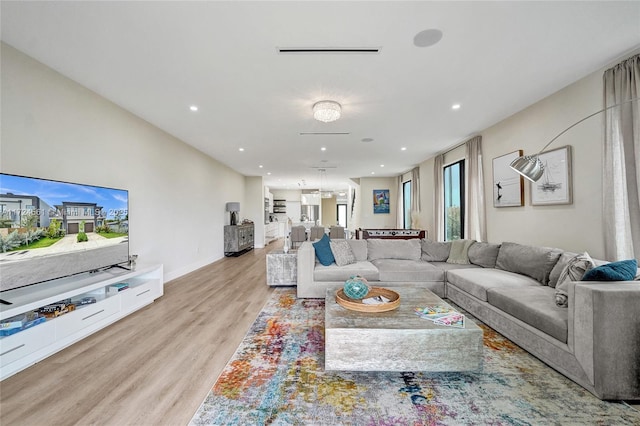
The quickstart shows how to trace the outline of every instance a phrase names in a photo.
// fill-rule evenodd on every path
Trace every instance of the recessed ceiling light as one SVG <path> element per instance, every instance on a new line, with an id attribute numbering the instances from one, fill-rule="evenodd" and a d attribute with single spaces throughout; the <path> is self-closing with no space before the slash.
<path id="1" fill-rule="evenodd" d="M 375 173 L 376 172 L 371 172 L 371 175 L 374 175 Z"/>
<path id="2" fill-rule="evenodd" d="M 263 168 L 263 165 L 259 165 L 259 168 Z"/>
<path id="3" fill-rule="evenodd" d="M 191 105 L 189 108 L 190 110 L 194 112 L 197 111 L 198 111 L 198 107 L 195 105 Z"/>
<path id="4" fill-rule="evenodd" d="M 245 149 L 241 147 L 240 149 L 239 147 L 239 151 L 241 152 L 245 151 Z"/>
<path id="5" fill-rule="evenodd" d="M 405 151 L 408 149 L 405 147 L 401 147 L 401 151 Z"/>
<path id="6" fill-rule="evenodd" d="M 271 172 L 267 172 L 267 175 L 271 175 Z"/>
<path id="7" fill-rule="evenodd" d="M 441 30 L 435 29 L 428 29 L 420 32 L 415 35 L 413 41 L 414 45 L 418 47 L 427 47 L 432 46 L 439 42 L 442 38 L 443 34 Z"/>
<path id="8" fill-rule="evenodd" d="M 325 147 L 321 147 L 321 151 L 325 151 L 328 149 Z"/>
<path id="9" fill-rule="evenodd" d="M 381 164 L 380 167 L 383 168 L 384 166 L 384 164 Z"/>
<path id="10" fill-rule="evenodd" d="M 371 138 L 368 137 L 366 138 L 361 139 L 362 142 L 367 143 L 371 142 L 375 139 Z"/>
<path id="11" fill-rule="evenodd" d="M 460 109 L 461 105 L 459 104 L 453 104 L 451 108 L 454 110 L 456 110 Z"/>

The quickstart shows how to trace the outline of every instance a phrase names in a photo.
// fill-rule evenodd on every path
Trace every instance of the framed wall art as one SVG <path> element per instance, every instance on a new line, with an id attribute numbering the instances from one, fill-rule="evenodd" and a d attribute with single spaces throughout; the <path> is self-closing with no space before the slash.
<path id="1" fill-rule="evenodd" d="M 524 205 L 524 182 L 522 177 L 509 166 L 511 162 L 522 155 L 522 150 L 518 150 L 493 159 L 493 203 L 494 207 L 511 207 Z"/>
<path id="2" fill-rule="evenodd" d="M 373 210 L 374 214 L 386 214 L 390 213 L 389 194 L 389 189 L 373 189 Z"/>
<path id="3" fill-rule="evenodd" d="M 547 205 L 572 204 L 572 193 L 571 146 L 567 145 L 553 150 L 542 153 L 538 157 L 544 167 L 544 175 L 536 182 L 531 184 L 531 205 Z"/>

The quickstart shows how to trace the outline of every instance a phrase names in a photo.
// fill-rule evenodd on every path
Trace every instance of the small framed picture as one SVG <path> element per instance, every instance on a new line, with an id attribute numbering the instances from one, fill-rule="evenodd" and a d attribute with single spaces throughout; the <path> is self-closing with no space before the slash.
<path id="1" fill-rule="evenodd" d="M 510 167 L 511 162 L 522 155 L 522 150 L 518 150 L 493 159 L 493 203 L 494 207 L 511 207 L 524 205 L 524 182 L 522 177 Z"/>
<path id="2" fill-rule="evenodd" d="M 553 150 L 542 153 L 538 156 L 544 168 L 543 176 L 536 182 L 531 184 L 531 205 L 547 205 L 572 204 L 572 195 L 571 146 L 567 145 Z"/>
<path id="3" fill-rule="evenodd" d="M 390 213 L 390 204 L 389 189 L 373 189 L 373 210 L 374 214 L 386 214 Z"/>

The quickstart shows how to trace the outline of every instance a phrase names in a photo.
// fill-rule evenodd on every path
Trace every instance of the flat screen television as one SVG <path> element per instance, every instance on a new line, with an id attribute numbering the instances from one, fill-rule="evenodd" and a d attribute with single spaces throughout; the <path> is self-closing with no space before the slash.
<path id="1" fill-rule="evenodd" d="M 0 292 L 85 272 L 93 271 L 126 262 L 129 258 L 129 240 L 128 191 L 124 190 L 0 173 Z"/>

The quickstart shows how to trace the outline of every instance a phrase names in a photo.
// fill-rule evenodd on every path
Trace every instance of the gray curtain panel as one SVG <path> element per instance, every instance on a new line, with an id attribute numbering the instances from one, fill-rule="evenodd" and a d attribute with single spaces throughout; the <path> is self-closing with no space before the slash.
<path id="1" fill-rule="evenodd" d="M 465 233 L 464 238 L 480 241 L 486 241 L 486 229 L 485 206 L 483 177 L 482 160 L 482 136 L 476 136 L 465 143 L 466 185 L 466 190 Z"/>
<path id="2" fill-rule="evenodd" d="M 613 261 L 640 257 L 640 102 L 636 100 L 605 111 L 605 130 L 603 177 L 604 195 L 603 199 L 604 207 L 605 255 L 607 259 Z M 640 96 L 640 55 L 636 55 L 607 70 L 603 75 L 605 108 Z"/>
<path id="3" fill-rule="evenodd" d="M 434 159 L 434 221 L 435 231 L 434 240 L 437 241 L 444 241 L 445 237 L 444 222 L 444 200 L 443 177 L 444 154 L 439 154 Z"/>

